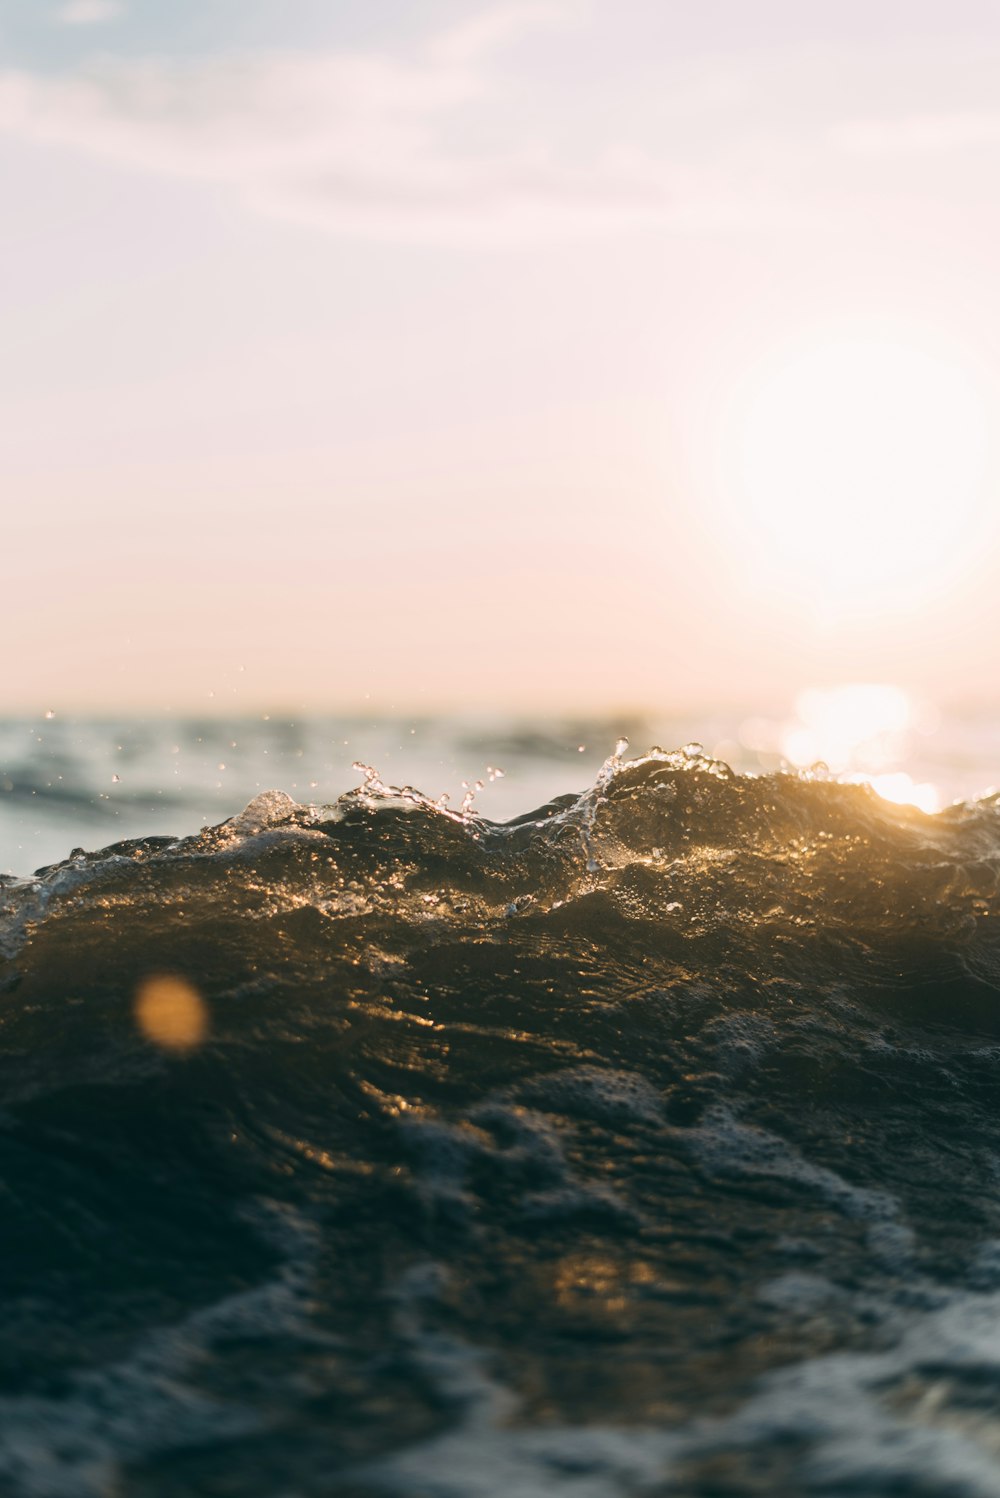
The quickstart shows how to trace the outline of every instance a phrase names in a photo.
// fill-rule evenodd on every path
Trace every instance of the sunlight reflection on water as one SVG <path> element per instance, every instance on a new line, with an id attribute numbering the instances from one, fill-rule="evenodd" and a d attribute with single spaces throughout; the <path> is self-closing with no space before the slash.
<path id="1" fill-rule="evenodd" d="M 896 685 L 857 682 L 828 689 L 810 688 L 797 695 L 793 716 L 783 720 L 750 719 L 741 728 L 741 745 L 750 750 L 775 755 L 793 768 L 804 769 L 821 766 L 838 778 L 870 784 L 882 798 L 901 804 L 912 804 L 929 813 L 941 809 L 942 793 L 931 780 L 917 779 L 905 766 L 912 762 L 920 740 L 932 735 L 940 722 L 936 709 L 916 701 Z"/>

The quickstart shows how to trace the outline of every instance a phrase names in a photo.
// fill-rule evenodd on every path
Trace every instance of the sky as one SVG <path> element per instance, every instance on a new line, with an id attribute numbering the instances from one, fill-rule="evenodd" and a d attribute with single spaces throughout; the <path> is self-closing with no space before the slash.
<path id="1" fill-rule="evenodd" d="M 859 681 L 886 681 L 941 701 L 990 699 L 1000 637 L 1000 288 L 995 269 L 1000 227 L 1000 8 L 977 0 L 699 0 L 559 0 L 491 5 L 441 0 L 0 0 L 0 485 L 4 712 L 331 709 L 689 710 Z"/>

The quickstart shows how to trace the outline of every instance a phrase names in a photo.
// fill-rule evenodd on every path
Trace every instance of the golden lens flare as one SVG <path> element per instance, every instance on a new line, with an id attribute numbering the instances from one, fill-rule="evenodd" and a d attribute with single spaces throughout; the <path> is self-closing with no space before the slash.
<path id="1" fill-rule="evenodd" d="M 194 1049 L 202 1043 L 208 1032 L 208 1014 L 203 999 L 190 982 L 176 975 L 160 974 L 151 976 L 141 982 L 136 991 L 134 1012 L 137 1025 L 147 1040 L 164 1049 L 179 1052 Z"/>

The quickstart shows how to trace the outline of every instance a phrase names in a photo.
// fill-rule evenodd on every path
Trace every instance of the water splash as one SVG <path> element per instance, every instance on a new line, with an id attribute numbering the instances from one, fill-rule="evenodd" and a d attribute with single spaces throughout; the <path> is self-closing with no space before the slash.
<path id="1" fill-rule="evenodd" d="M 355 794 L 376 804 L 381 801 L 395 800 L 434 810 L 460 822 L 471 823 L 479 819 L 474 805 L 477 795 L 489 784 L 504 777 L 505 773 L 501 768 L 486 766 L 487 781 L 480 778 L 474 781 L 462 780 L 463 796 L 457 813 L 450 807 L 451 793 L 444 792 L 433 798 L 409 785 L 397 786 L 384 782 L 377 768 L 356 760 L 351 768 L 365 777 Z"/>

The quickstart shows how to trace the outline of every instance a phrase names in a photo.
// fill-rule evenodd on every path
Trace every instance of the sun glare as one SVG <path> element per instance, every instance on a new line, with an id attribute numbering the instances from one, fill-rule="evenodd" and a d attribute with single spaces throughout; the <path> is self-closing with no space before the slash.
<path id="1" fill-rule="evenodd" d="M 890 684 L 858 683 L 827 689 L 814 688 L 801 692 L 795 702 L 795 716 L 781 726 L 776 743 L 785 761 L 802 770 L 821 762 L 840 779 L 869 784 L 884 800 L 916 806 L 930 814 L 940 809 L 941 797 L 935 784 L 916 780 L 900 763 L 910 758 L 914 739 L 933 727 L 933 716 L 922 710 L 899 688 Z"/>
<path id="2" fill-rule="evenodd" d="M 987 439 L 986 403 L 976 379 L 968 372 L 918 348 L 876 339 L 840 339 L 814 344 L 749 382 L 729 435 L 726 487 L 740 527 L 795 590 L 810 593 L 819 607 L 858 602 L 913 606 L 951 576 L 974 549 L 976 522 L 983 503 Z"/>

